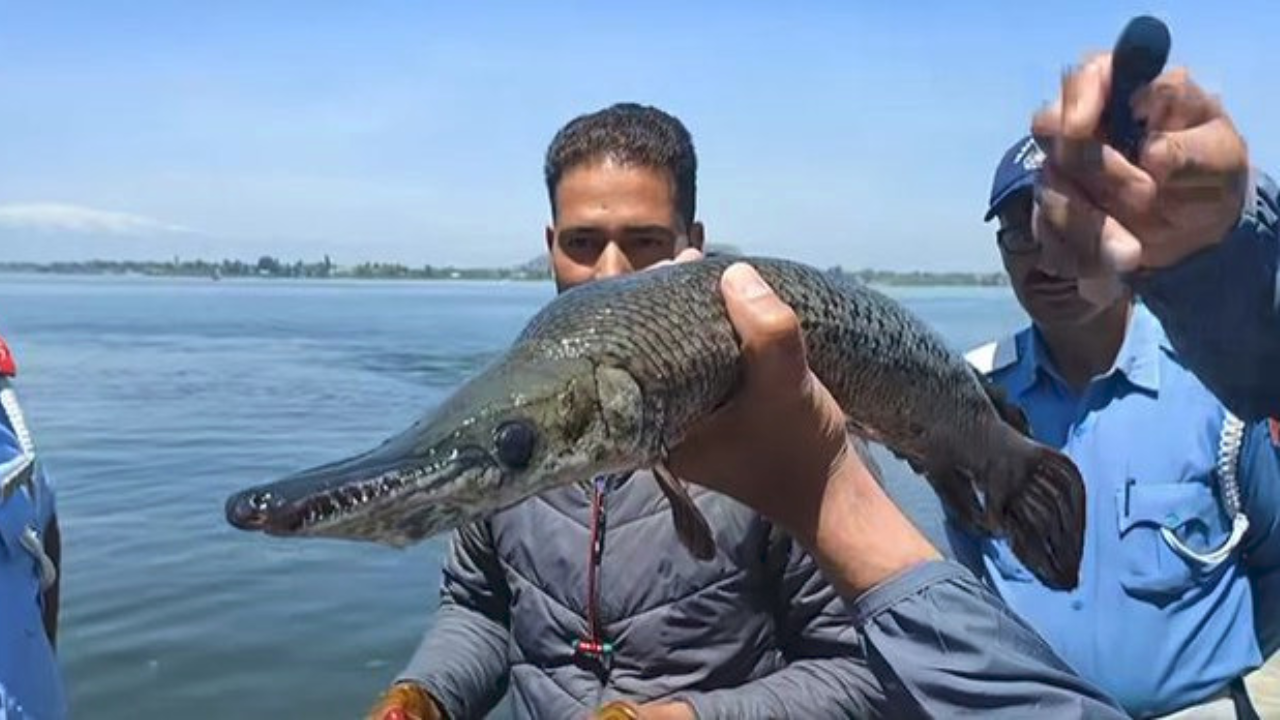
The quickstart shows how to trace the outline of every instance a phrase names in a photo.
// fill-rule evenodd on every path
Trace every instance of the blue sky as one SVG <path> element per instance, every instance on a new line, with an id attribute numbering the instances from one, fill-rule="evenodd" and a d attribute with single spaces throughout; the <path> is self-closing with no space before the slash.
<path id="1" fill-rule="evenodd" d="M 541 177 L 542 153 L 557 128 L 572 116 L 623 99 L 655 104 L 677 114 L 691 128 L 700 156 L 700 212 L 712 239 L 829 266 L 988 270 L 999 266 L 989 229 L 980 219 L 994 161 L 1056 90 L 1061 69 L 1088 51 L 1107 48 L 1130 15 L 1150 11 L 1171 23 L 1173 58 L 1223 99 L 1250 143 L 1255 164 L 1275 170 L 1280 162 L 1280 88 L 1273 63 L 1280 11 L 1265 3 L 1115 2 L 961 4 L 937 2 L 805 4 L 648 2 L 627 10 L 610 3 L 273 2 L 0 2 L 0 198 L 0 255 L 39 259 L 69 253 L 51 229 L 101 236 L 101 254 L 239 256 L 332 254 L 340 264 L 378 258 L 412 263 L 505 264 L 539 253 L 548 210 Z"/>

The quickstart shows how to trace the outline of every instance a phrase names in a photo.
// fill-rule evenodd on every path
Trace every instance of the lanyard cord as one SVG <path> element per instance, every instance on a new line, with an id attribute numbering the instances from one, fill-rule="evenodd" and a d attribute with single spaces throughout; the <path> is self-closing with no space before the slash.
<path id="1" fill-rule="evenodd" d="M 589 638 L 579 638 L 574 645 L 575 654 L 587 655 L 598 660 L 603 670 L 608 673 L 613 648 L 612 644 L 604 640 L 599 620 L 598 604 L 599 592 L 599 572 L 602 559 L 607 521 L 605 504 L 607 476 L 595 478 L 592 497 L 591 527 L 586 601 L 587 619 Z"/>

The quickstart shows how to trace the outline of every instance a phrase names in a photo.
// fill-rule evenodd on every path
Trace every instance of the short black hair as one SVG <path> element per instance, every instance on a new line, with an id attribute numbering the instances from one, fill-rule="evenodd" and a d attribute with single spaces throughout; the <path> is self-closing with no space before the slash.
<path id="1" fill-rule="evenodd" d="M 607 159 L 625 165 L 635 165 L 669 171 L 673 180 L 677 211 L 687 226 L 692 226 L 696 213 L 696 154 L 690 133 L 677 118 L 657 108 L 633 103 L 618 103 L 601 110 L 574 118 L 555 135 L 547 151 L 544 167 L 545 180 L 553 214 L 556 210 L 556 189 L 564 174 L 574 167 Z"/>

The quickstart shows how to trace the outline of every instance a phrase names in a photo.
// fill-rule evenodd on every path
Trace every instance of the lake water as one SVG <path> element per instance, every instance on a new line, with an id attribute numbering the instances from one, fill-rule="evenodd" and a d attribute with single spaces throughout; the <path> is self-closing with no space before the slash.
<path id="1" fill-rule="evenodd" d="M 60 649 L 74 716 L 107 720 L 161 717 L 207 718 L 358 717 L 409 657 L 436 608 L 443 537 L 403 550 L 337 541 L 273 539 L 235 531 L 222 519 L 225 496 L 246 485 L 368 448 L 405 426 L 506 345 L 555 290 L 548 283 L 274 281 L 0 276 L 0 328 L 19 360 L 18 389 L 46 466 L 56 481 L 64 540 L 63 610 Z M 1006 288 L 915 288 L 890 291 L 962 349 L 1020 326 L 1026 319 Z"/>

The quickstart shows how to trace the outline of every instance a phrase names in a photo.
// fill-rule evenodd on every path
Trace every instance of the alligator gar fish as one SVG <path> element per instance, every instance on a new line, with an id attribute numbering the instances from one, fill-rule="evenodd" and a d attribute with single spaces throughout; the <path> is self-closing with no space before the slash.
<path id="1" fill-rule="evenodd" d="M 719 276 L 736 258 L 711 257 L 579 286 L 558 296 L 531 319 L 510 348 L 410 427 L 367 452 L 240 491 L 226 499 L 226 519 L 237 528 L 284 536 L 326 536 L 403 546 L 487 516 L 548 489 L 604 474 L 652 467 L 672 506 L 680 536 L 698 558 L 712 553 L 709 529 L 680 482 L 667 471 L 663 460 L 697 422 L 724 404 L 737 387 L 741 369 L 740 346 L 719 291 Z M 924 476 L 961 522 L 980 534 L 1007 537 L 1014 554 L 1043 582 L 1058 589 L 1077 585 L 1085 518 L 1084 487 L 1077 468 L 1067 456 L 1030 438 L 1022 417 L 923 321 L 889 297 L 857 281 L 784 259 L 745 258 L 798 314 L 811 368 L 844 409 L 851 434 L 883 444 Z"/>

